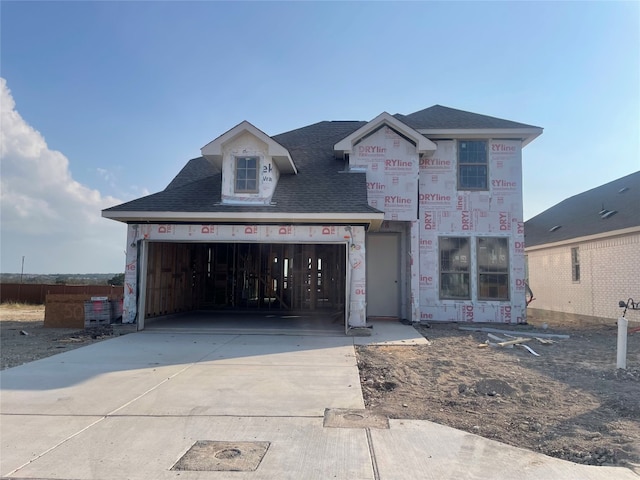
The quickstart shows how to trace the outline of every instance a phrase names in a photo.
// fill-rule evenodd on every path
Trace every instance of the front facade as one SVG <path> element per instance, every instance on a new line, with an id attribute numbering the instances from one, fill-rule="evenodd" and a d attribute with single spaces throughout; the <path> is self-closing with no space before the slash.
<path id="1" fill-rule="evenodd" d="M 104 210 L 102 216 L 128 223 L 127 256 L 123 321 L 143 326 L 146 318 L 198 309 L 305 312 L 332 315 L 344 322 L 346 328 L 365 326 L 367 317 L 391 317 L 415 321 L 467 321 L 517 323 L 526 321 L 524 245 L 524 225 L 522 217 L 522 148 L 543 132 L 540 128 L 439 106 L 434 106 L 406 116 L 383 113 L 369 122 L 322 122 L 272 137 L 245 121 L 201 148 L 202 157 L 191 160 L 164 191 Z"/>
<path id="2" fill-rule="evenodd" d="M 567 199 L 524 223 L 529 285 L 535 293 L 535 302 L 531 305 L 536 309 L 582 316 L 615 319 L 620 315 L 619 301 L 640 298 L 640 283 L 637 266 L 640 262 L 640 171 Z"/>

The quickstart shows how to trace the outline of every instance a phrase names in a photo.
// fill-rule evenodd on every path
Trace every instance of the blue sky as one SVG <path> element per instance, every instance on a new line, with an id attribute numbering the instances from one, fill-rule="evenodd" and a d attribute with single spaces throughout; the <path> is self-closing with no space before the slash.
<path id="1" fill-rule="evenodd" d="M 125 226 L 99 217 L 101 209 L 163 189 L 191 157 L 197 157 L 202 146 L 245 119 L 272 135 L 323 120 L 370 120 L 383 111 L 406 114 L 437 104 L 543 127 L 544 134 L 523 150 L 525 220 L 570 196 L 640 169 L 640 4 L 636 2 L 348 2 L 232 2 L 0 2 L 2 102 L 2 218 L 0 272 L 19 272 L 25 255 L 25 273 L 119 272 L 124 270 Z"/>

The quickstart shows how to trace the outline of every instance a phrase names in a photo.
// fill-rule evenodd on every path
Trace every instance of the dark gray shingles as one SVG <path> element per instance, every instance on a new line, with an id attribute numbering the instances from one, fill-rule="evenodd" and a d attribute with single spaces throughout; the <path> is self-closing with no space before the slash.
<path id="1" fill-rule="evenodd" d="M 339 213 L 366 213 L 379 211 L 367 205 L 366 179 L 364 174 L 343 173 L 345 166 L 343 161 L 335 159 L 333 146 L 367 123 L 363 121 L 324 121 L 277 135 L 272 138 L 288 149 L 299 171 L 298 175 L 282 175 L 274 193 L 272 206 L 248 206 L 220 205 L 221 171 L 202 157 L 190 160 L 164 191 L 128 202 L 105 210 L 111 212 L 121 211 L 220 212 L 263 212 L 320 213 L 324 212 Z M 531 126 L 436 105 L 406 116 L 395 116 L 414 128 L 519 128 Z"/>
<path id="2" fill-rule="evenodd" d="M 623 229 L 640 226 L 640 171 L 639 171 L 569 198 L 563 201 L 525 222 L 525 243 L 528 247 Z M 602 218 L 600 212 L 604 210 L 617 212 L 608 218 Z M 549 231 L 555 226 L 561 226 L 554 231 Z"/>
<path id="3" fill-rule="evenodd" d="M 408 125 L 415 129 L 476 129 L 529 128 L 539 128 L 534 126 L 484 115 L 474 113 L 438 105 L 433 106 L 407 115 L 396 114 L 394 116 Z"/>
<path id="4" fill-rule="evenodd" d="M 259 206 L 221 205 L 221 172 L 202 157 L 190 160 L 164 191 L 113 207 L 105 210 L 112 212 L 140 211 L 157 212 L 238 212 L 295 213 L 373 213 L 378 211 L 368 205 L 365 173 L 344 173 L 344 161 L 334 158 L 333 145 L 366 122 L 322 122 L 279 135 L 273 138 L 289 150 L 299 170 L 298 175 L 281 175 L 272 200 L 273 205 Z"/>
<path id="5" fill-rule="evenodd" d="M 209 176 L 221 175 L 221 170 L 203 157 L 199 157 L 189 161 L 166 188 L 166 190 L 182 186 Z"/>

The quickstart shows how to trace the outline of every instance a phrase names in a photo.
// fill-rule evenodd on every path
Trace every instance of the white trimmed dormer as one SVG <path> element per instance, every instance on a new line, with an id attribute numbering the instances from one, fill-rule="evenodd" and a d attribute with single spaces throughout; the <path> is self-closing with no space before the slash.
<path id="1" fill-rule="evenodd" d="M 400 136 L 408 140 L 415 145 L 415 153 L 430 156 L 436 151 L 437 146 L 427 138 L 415 130 L 386 112 L 384 112 L 339 142 L 334 146 L 334 150 L 338 156 L 350 155 L 354 152 L 357 144 L 383 127 L 388 127 Z"/>
<path id="2" fill-rule="evenodd" d="M 243 205 L 248 204 L 269 205 L 279 178 L 281 174 L 297 174 L 297 169 L 287 149 L 247 121 L 244 121 L 206 145 L 201 150 L 202 156 L 211 162 L 222 170 L 222 188 L 221 195 L 222 203 Z"/>

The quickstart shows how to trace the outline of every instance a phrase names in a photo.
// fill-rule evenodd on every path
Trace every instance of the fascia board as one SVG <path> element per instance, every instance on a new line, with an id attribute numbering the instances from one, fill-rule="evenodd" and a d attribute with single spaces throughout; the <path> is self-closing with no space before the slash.
<path id="1" fill-rule="evenodd" d="M 523 143 L 523 147 L 530 143 L 544 132 L 542 128 L 509 128 L 507 129 L 417 129 L 418 132 L 433 139 L 444 138 L 485 138 L 489 139 L 493 138 L 500 139 L 512 138 L 517 139 L 522 139 Z"/>
<path id="2" fill-rule="evenodd" d="M 417 131 L 386 112 L 384 112 L 333 146 L 335 151 L 340 151 L 344 153 L 352 153 L 353 147 L 361 138 L 385 124 L 391 127 L 416 142 L 417 153 L 430 153 L 435 152 L 437 146 L 430 140 Z"/>
<path id="3" fill-rule="evenodd" d="M 555 242 L 551 242 L 528 247 L 525 246 L 525 252 L 541 250 L 567 245 L 611 238 L 629 234 L 640 233 L 640 226 L 636 226 L 602 233 L 567 239 Z M 526 237 L 525 242 L 526 244 Z"/>
<path id="4" fill-rule="evenodd" d="M 334 223 L 343 224 L 354 223 L 381 224 L 384 218 L 384 212 L 374 213 L 301 213 L 245 212 L 163 212 L 129 211 L 125 212 L 117 211 L 102 211 L 102 217 L 123 222 L 130 222 L 134 221 L 141 222 L 232 222 L 249 223 L 325 223 L 330 224 Z"/>
<path id="5" fill-rule="evenodd" d="M 276 162 L 278 167 L 282 173 L 292 173 L 297 174 L 297 170 L 288 150 L 249 122 L 245 120 L 239 124 L 207 144 L 201 148 L 201 155 L 221 167 L 223 152 L 223 146 L 245 132 L 249 133 L 263 142 L 267 145 L 268 153 Z"/>

